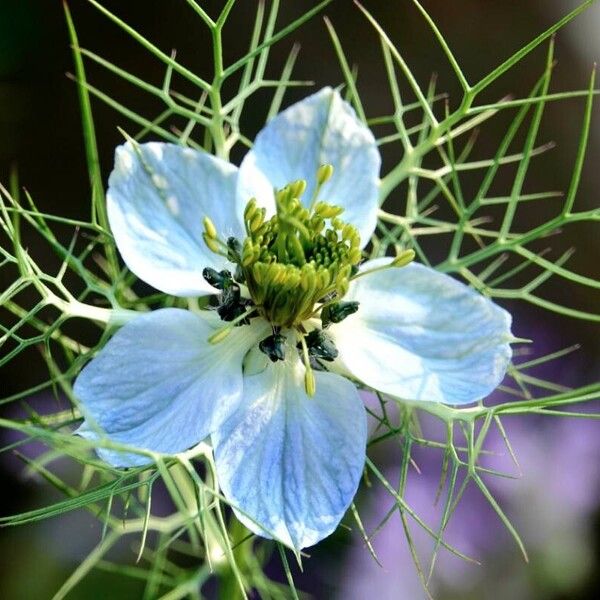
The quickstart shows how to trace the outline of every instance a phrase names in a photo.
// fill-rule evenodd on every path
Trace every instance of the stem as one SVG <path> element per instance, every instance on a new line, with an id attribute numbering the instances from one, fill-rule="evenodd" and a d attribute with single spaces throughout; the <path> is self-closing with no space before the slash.
<path id="1" fill-rule="evenodd" d="M 120 326 L 125 324 L 137 316 L 141 314 L 140 312 L 121 308 L 107 308 L 97 307 L 80 302 L 74 299 L 66 301 L 51 293 L 47 297 L 47 302 L 60 310 L 69 317 L 74 317 L 83 318 L 105 324 L 109 326 Z"/>
<path id="2" fill-rule="evenodd" d="M 209 128 L 210 130 L 215 149 L 215 153 L 219 158 L 228 159 L 228 151 L 225 137 L 223 129 L 223 108 L 221 96 L 221 87 L 223 75 L 222 29 L 222 24 L 217 24 L 212 30 L 213 57 L 214 63 L 214 78 L 209 93 L 209 97 L 213 114 Z"/>

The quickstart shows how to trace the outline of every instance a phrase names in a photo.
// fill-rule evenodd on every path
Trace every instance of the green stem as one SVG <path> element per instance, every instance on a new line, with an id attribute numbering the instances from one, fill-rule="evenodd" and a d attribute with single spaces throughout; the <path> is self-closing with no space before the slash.
<path id="1" fill-rule="evenodd" d="M 216 25 L 212 31 L 213 58 L 214 64 L 214 78 L 208 95 L 210 100 L 213 115 L 209 127 L 214 145 L 215 153 L 219 158 L 228 159 L 228 151 L 223 126 L 223 108 L 221 94 L 221 88 L 223 76 L 223 65 L 222 36 L 221 25 Z"/>

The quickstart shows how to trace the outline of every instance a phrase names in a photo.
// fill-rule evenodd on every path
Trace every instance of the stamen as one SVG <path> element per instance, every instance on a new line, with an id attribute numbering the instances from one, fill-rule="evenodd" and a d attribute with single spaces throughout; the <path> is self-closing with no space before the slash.
<path id="1" fill-rule="evenodd" d="M 333 174 L 334 170 L 333 165 L 329 164 L 322 164 L 317 171 L 317 175 L 316 177 L 318 185 L 321 186 L 326 183 L 330 179 Z"/>
<path id="2" fill-rule="evenodd" d="M 204 230 L 203 234 L 203 239 L 208 248 L 215 253 L 229 258 L 230 251 L 228 247 L 219 237 L 215 226 L 211 219 L 206 215 L 203 220 Z"/>
<path id="3" fill-rule="evenodd" d="M 305 338 L 304 336 L 300 336 L 300 343 L 302 347 L 302 353 L 303 361 L 305 368 L 305 376 L 304 380 L 306 393 L 310 397 L 314 396 L 316 389 L 316 383 L 315 378 L 310 362 L 309 354 Z"/>
<path id="4" fill-rule="evenodd" d="M 254 198 L 249 201 L 244 212 L 244 221 L 247 234 L 240 253 L 240 269 L 251 297 L 265 318 L 275 326 L 294 327 L 311 317 L 317 306 L 332 295 L 339 300 L 347 292 L 353 269 L 361 260 L 360 237 L 355 227 L 342 221 L 343 208 L 319 201 L 311 208 L 307 209 L 301 202 L 301 198 L 307 187 L 305 180 L 298 180 L 279 190 L 275 194 L 276 214 L 266 221 L 266 211 L 258 206 Z M 331 177 L 334 168 L 324 164 L 317 173 L 317 189 Z"/>
<path id="5" fill-rule="evenodd" d="M 313 193 L 310 204 L 310 209 L 312 209 L 317 201 L 321 188 L 331 177 L 333 175 L 334 167 L 330 164 L 324 164 L 319 167 L 316 174 L 316 180 L 317 184 Z"/>
<path id="6" fill-rule="evenodd" d="M 241 298 L 240 287 L 236 284 L 231 284 L 226 286 L 221 297 L 221 303 L 217 310 L 218 313 L 222 320 L 230 322 L 238 318 L 242 313 L 246 312 L 248 301 Z M 241 324 L 248 324 L 247 320 Z"/>
<path id="7" fill-rule="evenodd" d="M 208 338 L 208 342 L 211 344 L 217 344 L 224 340 L 233 330 L 237 324 L 247 318 L 255 312 L 257 307 L 253 306 L 246 311 L 230 321 L 228 325 L 222 328 L 218 329 L 212 334 Z"/>
<path id="8" fill-rule="evenodd" d="M 211 343 L 217 343 L 226 337 L 235 325 L 247 323 L 249 316 L 259 314 L 273 325 L 274 333 L 259 344 L 260 349 L 273 361 L 284 360 L 286 339 L 280 328 L 295 329 L 300 336 L 300 345 L 306 370 L 305 385 L 308 395 L 315 393 L 315 378 L 310 365 L 310 357 L 332 362 L 338 354 L 335 345 L 321 330 L 307 333 L 302 324 L 309 319 L 321 317 L 323 327 L 339 322 L 358 309 L 358 303 L 341 301 L 349 289 L 350 281 L 357 276 L 358 266 L 362 258 L 360 236 L 356 227 L 343 221 L 343 208 L 317 199 L 321 188 L 333 176 L 333 166 L 323 165 L 317 169 L 315 191 L 308 208 L 301 200 L 308 184 L 303 180 L 296 180 L 275 193 L 275 214 L 268 219 L 265 208 L 259 207 L 255 198 L 250 199 L 244 210 L 244 225 L 247 235 L 241 244 L 235 237 L 222 242 L 212 221 L 205 217 L 203 236 L 207 245 L 212 251 L 224 256 L 236 265 L 235 273 L 205 269 L 203 273 L 208 282 L 222 292 L 217 310 L 222 319 L 230 322 L 227 326 L 216 332 L 210 338 Z M 243 282 L 244 288 L 243 299 L 240 286 Z"/>
<path id="9" fill-rule="evenodd" d="M 407 249 L 409 250 L 400 251 L 392 262 L 392 266 L 399 268 L 406 266 L 414 260 L 415 256 L 415 251 L 411 249 Z"/>
<path id="10" fill-rule="evenodd" d="M 358 272 L 350 278 L 353 281 L 361 277 L 377 272 L 391 268 L 401 268 L 406 266 L 414 260 L 415 256 L 415 251 L 411 249 L 399 251 L 395 258 L 390 262 L 384 265 L 363 271 Z"/>

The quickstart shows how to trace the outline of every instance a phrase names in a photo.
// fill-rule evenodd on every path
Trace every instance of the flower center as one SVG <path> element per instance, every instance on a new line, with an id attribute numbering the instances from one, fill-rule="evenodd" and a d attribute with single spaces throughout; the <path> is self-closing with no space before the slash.
<path id="1" fill-rule="evenodd" d="M 292 182 L 275 193 L 275 214 L 267 220 L 266 209 L 258 206 L 255 198 L 249 200 L 244 211 L 245 238 L 241 244 L 236 238 L 220 239 L 212 221 L 205 216 L 203 237 L 210 250 L 223 256 L 236 265 L 235 273 L 207 268 L 203 272 L 205 279 L 221 292 L 217 300 L 218 315 L 229 324 L 208 338 L 211 343 L 219 343 L 235 326 L 249 323 L 249 319 L 261 315 L 272 325 L 273 333 L 259 343 L 259 349 L 274 362 L 285 359 L 286 348 L 294 338 L 298 341 L 297 348 L 306 367 L 306 389 L 310 396 L 314 393 L 314 377 L 310 362 L 333 361 L 339 352 L 325 331 L 331 323 L 338 323 L 359 309 L 358 302 L 342 302 L 352 279 L 359 277 L 358 267 L 362 254 L 358 229 L 340 219 L 344 208 L 318 200 L 320 189 L 330 178 L 333 172 L 332 165 L 324 165 L 317 169 L 315 190 L 307 207 L 301 202 L 308 183 L 303 180 Z M 386 267 L 406 265 L 415 256 L 413 251 L 405 251 Z M 305 327 L 306 321 L 321 319 L 321 329 L 312 323 Z"/>
<path id="2" fill-rule="evenodd" d="M 249 200 L 244 213 L 244 218 L 247 236 L 242 245 L 241 268 L 250 296 L 262 315 L 275 326 L 286 327 L 295 327 L 318 313 L 322 306 L 339 300 L 347 291 L 353 269 L 361 260 L 360 237 L 355 227 L 340 220 L 343 208 L 322 202 L 315 202 L 311 208 L 305 208 L 300 201 L 306 186 L 305 181 L 297 181 L 276 192 L 276 214 L 265 221 L 265 209 L 257 207 L 255 199 Z"/>

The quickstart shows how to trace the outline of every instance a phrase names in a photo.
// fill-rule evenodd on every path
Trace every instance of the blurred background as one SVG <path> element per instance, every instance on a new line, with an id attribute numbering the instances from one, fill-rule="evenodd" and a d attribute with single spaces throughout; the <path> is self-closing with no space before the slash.
<path id="1" fill-rule="evenodd" d="M 583 600 L 597 598 L 600 587 L 600 437 L 597 425 L 584 421 L 519 418 L 506 423 L 524 474 L 518 481 L 495 481 L 493 490 L 521 532 L 531 556 L 527 566 L 493 512 L 474 489 L 468 492 L 449 528 L 450 541 L 483 563 L 477 567 L 442 553 L 431 587 L 437 599 Z M 5 182 L 16 167 L 21 184 L 28 188 L 41 210 L 74 218 L 88 219 L 88 185 L 75 84 L 64 75 L 73 69 L 68 39 L 60 0 L 0 0 L 0 180 Z M 470 78 L 477 79 L 578 4 L 576 0 L 426 0 L 422 3 L 432 14 Z M 393 517 L 373 541 L 383 566 L 376 565 L 357 535 L 336 534 L 314 552 L 297 584 L 318 598 L 369 598 L 410 600 L 424 597 L 397 517 Z M 43 600 L 50 597 L 99 539 L 100 526 L 85 514 L 72 514 L 36 525 L 0 531 L 0 599 L 5 600 Z M 538 372 L 567 387 L 594 382 L 598 371 L 600 330 L 586 323 L 521 305 L 507 304 L 516 317 L 515 335 L 534 339 L 533 355 L 542 355 L 578 343 L 581 349 Z M 179 59 L 198 74 L 210 79 L 211 63 L 207 34 L 183 0 L 103 0 L 106 5 L 164 50 L 177 49 Z M 365 0 L 364 4 L 380 20 L 423 84 L 437 71 L 438 89 L 449 91 L 451 103 L 460 97 L 443 57 L 422 20 L 407 0 Z M 359 88 L 368 114 L 385 114 L 390 108 L 378 40 L 351 1 L 336 0 L 325 12 L 331 19 L 351 60 L 359 64 Z M 567 187 L 577 143 L 584 102 L 576 100 L 548 105 L 540 141 L 555 140 L 559 146 L 532 166 L 528 190 L 563 190 Z M 159 85 L 165 73 L 160 65 L 83 0 L 70 1 L 81 44 L 125 69 Z M 600 58 L 600 6 L 595 6 L 558 34 L 553 91 L 585 89 L 593 63 Z M 277 75 L 294 40 L 303 45 L 294 77 L 314 80 L 317 87 L 343 81 L 322 18 L 315 19 L 274 49 L 270 69 Z M 58 495 L 40 481 L 23 478 L 21 462 L 5 454 L 0 459 L 0 514 L 14 514 L 58 499 Z M 600 249 L 597 232 L 584 225 L 567 229 L 551 243 L 560 251 L 577 246 L 569 267 L 583 275 L 598 276 Z M 440 471 L 440 454 L 424 450 L 416 456 L 421 473 L 411 473 L 410 501 L 428 522 L 440 511 L 433 502 Z M 141 593 L 138 582 L 99 570 L 69 596 L 74 599 L 137 598 Z M 526 95 L 544 69 L 544 47 L 497 83 L 487 96 L 490 102 L 508 94 Z M 100 102 L 93 103 L 102 165 L 107 177 L 111 167 L 113 149 L 121 140 L 117 125 L 134 132 L 132 124 Z M 93 85 L 146 115 L 158 115 L 161 106 L 99 68 L 88 67 L 88 76 Z M 44 380 L 44 361 L 33 351 L 14 362 L 0 374 L 2 398 Z M 600 143 L 599 127 L 593 124 L 586 167 L 576 206 L 582 211 L 598 206 Z M 255 0 L 246 0 L 234 8 L 226 38 L 226 61 L 244 52 L 255 11 Z M 556 279 L 544 288 L 544 296 L 594 313 L 598 306 L 585 290 Z M 362 498 L 362 512 L 368 530 L 376 526 L 392 505 L 389 498 L 373 489 Z M 484 126 L 480 140 L 480 156 L 490 156 L 508 122 L 498 117 Z M 520 217 L 523 229 L 558 211 L 559 200 L 534 205 Z M 246 106 L 246 132 L 251 139 L 265 117 L 260 97 Z M 315 4 L 306 0 L 282 0 L 280 27 Z M 399 448 L 378 448 L 376 459 L 392 478 Z M 210 14 L 217 14 L 224 2 L 211 0 L 200 2 Z M 32 239 L 28 249 L 42 259 L 48 249 Z M 40 411 L 53 410 L 50 396 L 34 399 Z M 426 552 L 429 542 L 415 530 L 418 547 Z M 287 95 L 288 103 L 307 94 L 299 89 Z M 14 413 L 15 407 L 0 407 L 0 414 Z"/>

